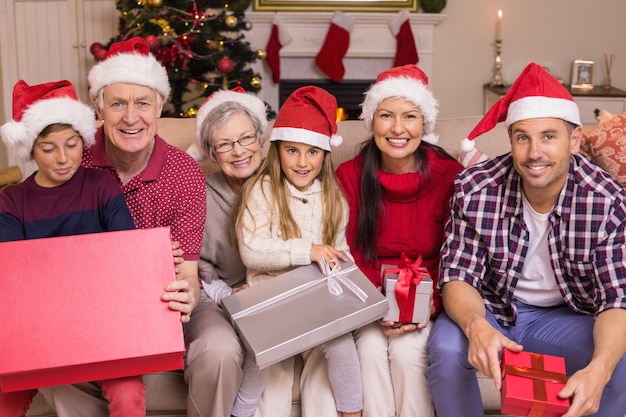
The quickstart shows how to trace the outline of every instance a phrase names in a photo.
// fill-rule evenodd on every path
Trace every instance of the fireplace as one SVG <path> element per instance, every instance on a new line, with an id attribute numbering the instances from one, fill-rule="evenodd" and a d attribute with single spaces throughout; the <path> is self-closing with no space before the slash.
<path id="1" fill-rule="evenodd" d="M 313 85 L 324 89 L 336 97 L 339 108 L 343 108 L 347 120 L 358 120 L 360 113 L 360 105 L 363 100 L 363 95 L 375 80 L 346 80 L 339 82 L 335 82 L 327 80 L 281 80 L 279 87 L 279 105 L 281 106 L 291 93 L 302 86 Z"/>

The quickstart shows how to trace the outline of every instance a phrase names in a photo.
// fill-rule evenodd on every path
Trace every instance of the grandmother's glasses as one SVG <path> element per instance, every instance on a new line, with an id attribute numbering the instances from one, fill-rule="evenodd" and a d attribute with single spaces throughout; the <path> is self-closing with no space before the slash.
<path id="1" fill-rule="evenodd" d="M 243 147 L 246 147 L 251 145 L 257 141 L 257 134 L 253 134 L 242 137 L 236 141 L 229 141 L 223 142 L 217 145 L 213 146 L 214 151 L 217 153 L 226 153 L 232 151 L 234 148 L 235 143 L 236 143 Z"/>

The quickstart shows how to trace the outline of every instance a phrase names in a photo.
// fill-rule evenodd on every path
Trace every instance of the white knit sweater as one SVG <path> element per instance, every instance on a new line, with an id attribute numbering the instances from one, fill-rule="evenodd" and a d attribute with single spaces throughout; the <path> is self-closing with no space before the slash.
<path id="1" fill-rule="evenodd" d="M 279 226 L 277 209 L 273 207 L 268 179 L 266 178 L 254 185 L 247 204 L 249 210 L 244 214 L 242 225 L 237 232 L 241 258 L 247 269 L 247 281 L 250 286 L 286 272 L 296 267 L 311 264 L 310 253 L 313 244 L 322 244 L 322 223 L 321 182 L 316 179 L 309 189 L 303 192 L 295 188 L 291 183 L 286 183 L 291 196 L 289 206 L 293 216 L 300 229 L 302 238 L 283 240 Z M 344 207 L 342 219 L 334 248 L 349 253 L 349 248 L 345 236 L 345 232 L 348 220 L 348 208 L 344 201 Z"/>

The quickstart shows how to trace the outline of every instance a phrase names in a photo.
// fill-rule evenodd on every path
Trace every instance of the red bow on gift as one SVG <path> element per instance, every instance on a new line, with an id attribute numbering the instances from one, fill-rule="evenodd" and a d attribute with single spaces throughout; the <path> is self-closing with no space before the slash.
<path id="1" fill-rule="evenodd" d="M 389 273 L 393 274 L 398 273 L 398 278 L 395 289 L 396 300 L 400 311 L 399 322 L 410 323 L 412 322 L 414 307 L 416 292 L 416 288 L 421 282 L 423 274 L 428 274 L 427 268 L 421 267 L 422 258 L 421 254 L 414 263 L 409 257 L 402 253 L 400 259 L 399 268 L 386 269 L 383 273 Z"/>

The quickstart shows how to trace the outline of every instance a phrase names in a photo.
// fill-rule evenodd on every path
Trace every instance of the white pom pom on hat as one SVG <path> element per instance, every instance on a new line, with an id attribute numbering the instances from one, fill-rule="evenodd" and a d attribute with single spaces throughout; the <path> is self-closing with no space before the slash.
<path id="1" fill-rule="evenodd" d="M 0 127 L 0 134 L 6 146 L 21 160 L 25 161 L 30 159 L 33 146 L 35 141 L 43 129 L 52 124 L 68 124 L 79 133 L 83 140 L 84 147 L 92 146 L 95 142 L 95 136 L 96 128 L 94 111 L 88 106 L 78 100 L 75 90 L 71 82 L 64 80 L 29 86 L 24 80 L 20 80 L 15 84 L 13 92 L 12 115 L 13 119 Z"/>
<path id="2" fill-rule="evenodd" d="M 424 123 L 422 140 L 433 144 L 437 143 L 439 138 L 434 132 L 438 111 L 438 103 L 428 87 L 428 77 L 417 65 L 408 64 L 386 70 L 379 74 L 375 82 L 365 94 L 365 99 L 361 105 L 362 113 L 360 117 L 364 122 L 368 130 L 372 131 L 372 124 L 374 115 L 378 106 L 384 99 L 392 97 L 397 98 L 404 98 L 419 107 L 424 119 Z"/>
<path id="3" fill-rule="evenodd" d="M 474 139 L 492 129 L 500 122 L 505 122 L 506 129 L 518 121 L 536 118 L 557 118 L 567 121 L 576 125 L 581 126 L 579 109 L 569 91 L 555 78 L 538 64 L 531 62 L 521 73 L 504 96 L 493 105 L 465 139 L 461 142 L 461 150 L 468 152 L 475 148 Z"/>
<path id="4" fill-rule="evenodd" d="M 89 90 L 92 100 L 96 98 L 100 90 L 106 86 L 116 83 L 128 83 L 146 86 L 153 89 L 166 99 L 169 95 L 171 90 L 166 69 L 150 52 L 149 46 L 146 40 L 140 37 L 134 37 L 127 40 L 114 43 L 110 46 L 104 59 L 92 67 L 88 75 Z"/>
<path id="5" fill-rule="evenodd" d="M 326 151 L 331 151 L 331 145 L 337 147 L 343 142 L 343 138 L 337 134 L 337 105 L 336 98 L 325 90 L 315 86 L 304 86 L 294 91 L 285 101 L 281 107 L 274 123 L 270 139 L 272 141 L 287 141 L 305 143 L 322 149 Z"/>

